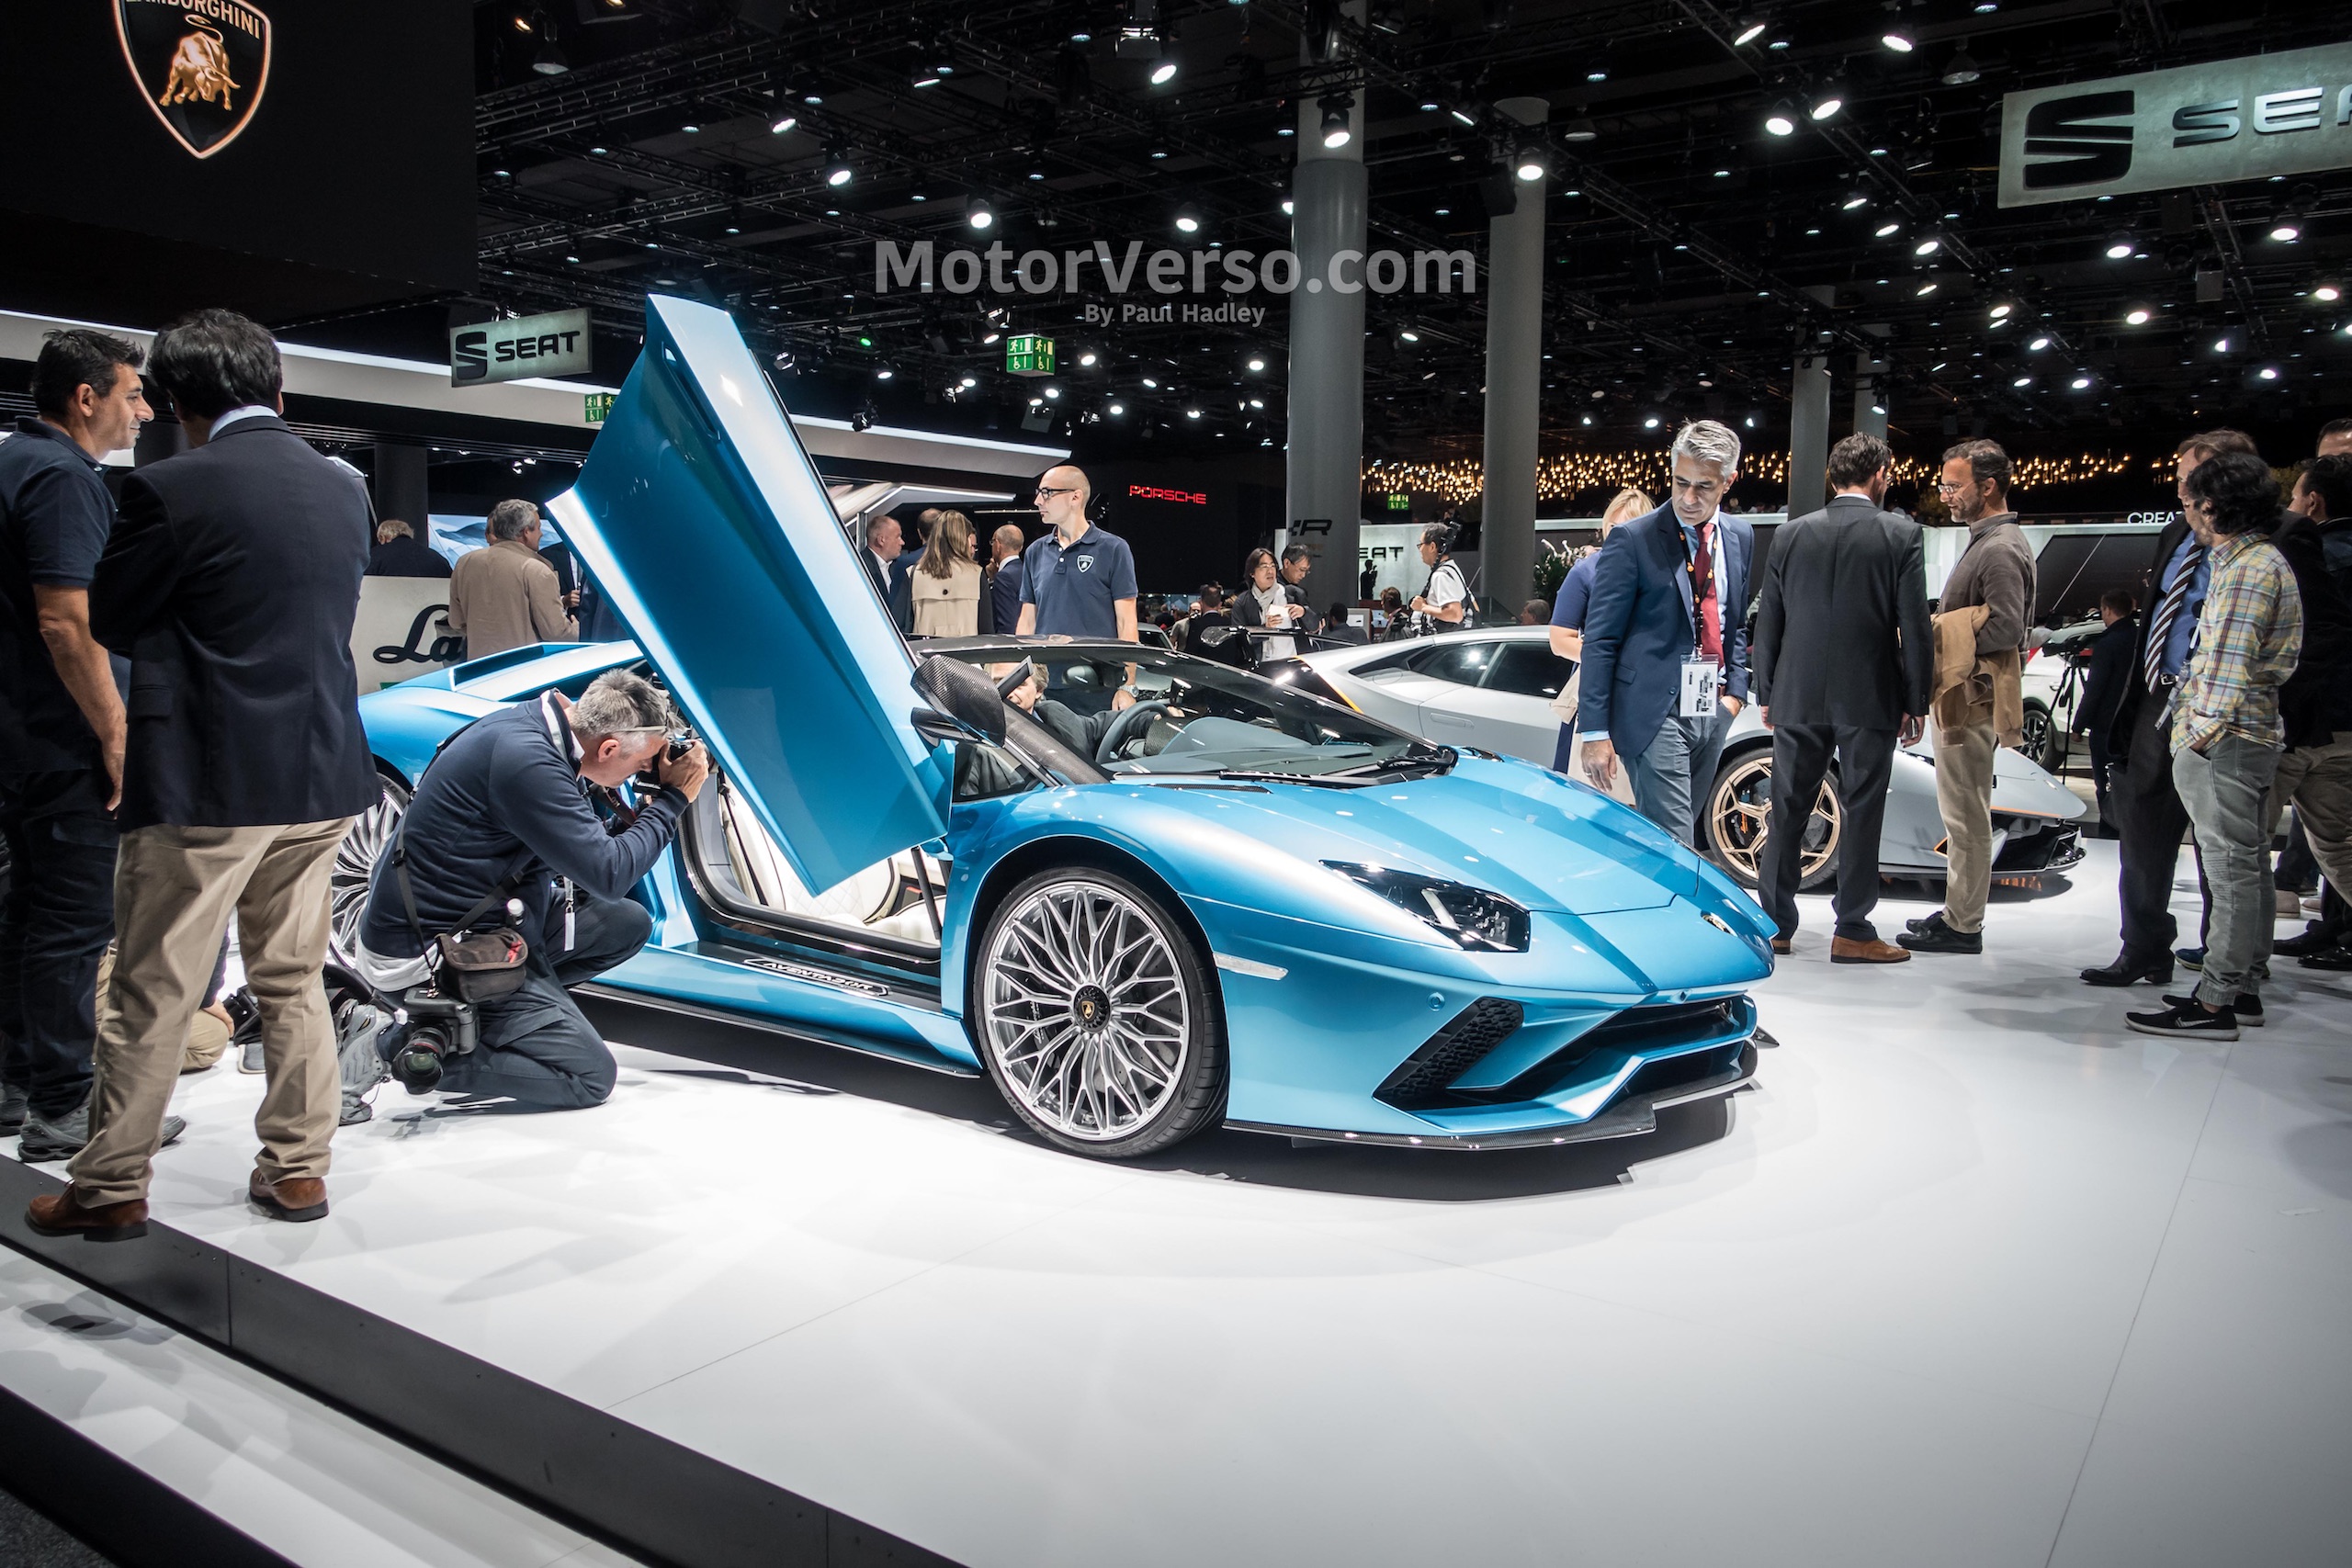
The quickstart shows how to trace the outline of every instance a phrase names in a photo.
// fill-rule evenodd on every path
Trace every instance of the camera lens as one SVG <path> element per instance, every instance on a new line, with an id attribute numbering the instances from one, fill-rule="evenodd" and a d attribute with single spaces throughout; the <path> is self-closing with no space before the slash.
<path id="1" fill-rule="evenodd" d="M 443 1076 L 443 1056 L 447 1053 L 449 1042 L 438 1030 L 431 1027 L 417 1027 L 389 1054 L 388 1064 L 392 1075 L 412 1096 L 432 1093 Z"/>

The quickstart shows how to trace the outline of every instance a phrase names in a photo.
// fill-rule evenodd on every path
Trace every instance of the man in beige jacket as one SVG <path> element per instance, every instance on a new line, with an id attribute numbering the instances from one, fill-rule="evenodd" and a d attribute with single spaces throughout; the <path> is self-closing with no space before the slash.
<path id="1" fill-rule="evenodd" d="M 537 508 L 526 501 L 506 500 L 493 507 L 487 521 L 488 547 L 461 557 L 452 572 L 447 618 L 452 629 L 466 638 L 468 660 L 537 643 L 578 641 L 578 624 L 571 615 L 579 595 L 561 593 L 555 570 L 537 554 L 543 528 Z"/>

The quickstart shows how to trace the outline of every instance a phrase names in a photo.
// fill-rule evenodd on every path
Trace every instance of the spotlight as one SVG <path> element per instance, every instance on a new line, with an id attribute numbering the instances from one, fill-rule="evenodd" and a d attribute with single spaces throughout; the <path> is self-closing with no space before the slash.
<path id="1" fill-rule="evenodd" d="M 862 433 L 871 427 L 875 418 L 871 411 L 861 409 L 851 416 L 850 423 L 854 432 Z"/>
<path id="2" fill-rule="evenodd" d="M 1841 205 L 1841 210 L 1850 212 L 1868 205 L 1871 198 L 1866 190 L 1857 188 L 1849 192 Z"/>
<path id="3" fill-rule="evenodd" d="M 2127 323 L 2134 326 L 2144 325 L 2152 319 L 2152 312 L 2146 308 L 2142 307 L 2130 310 L 2125 318 Z"/>
<path id="4" fill-rule="evenodd" d="M 1187 408 L 1184 412 L 1184 416 L 1190 420 L 1199 420 L 1202 416 L 1202 411 L 1196 408 Z"/>
<path id="5" fill-rule="evenodd" d="M 1408 344 L 1420 342 L 1420 334 L 1416 331 L 1408 327 L 1398 330 L 1397 336 L 1400 342 Z"/>
<path id="6" fill-rule="evenodd" d="M 1574 143 L 1589 142 L 1598 139 L 1598 130 L 1594 122 L 1589 118 L 1579 116 L 1564 122 L 1560 131 L 1561 140 Z"/>
<path id="7" fill-rule="evenodd" d="M 2028 348 L 2030 352 L 2040 352 L 2047 350 L 2052 344 L 2052 339 L 2047 335 L 2037 335 L 2029 342 Z"/>
<path id="8" fill-rule="evenodd" d="M 1937 291 L 1939 286 L 1936 281 L 1930 280 L 1919 286 L 1915 291 L 1915 297 L 1925 297 Z"/>
<path id="9" fill-rule="evenodd" d="M 1048 385 L 1043 389 L 1043 395 L 1048 400 L 1057 400 L 1060 395 L 1060 389 L 1057 386 Z"/>
<path id="10" fill-rule="evenodd" d="M 1162 85 L 1174 78 L 1178 72 L 1177 62 L 1164 58 L 1150 71 L 1149 79 L 1152 85 Z"/>
<path id="11" fill-rule="evenodd" d="M 797 116 L 786 113 L 771 124 L 771 133 L 778 135 L 785 134 L 796 129 L 797 122 Z"/>
<path id="12" fill-rule="evenodd" d="M 1281 203 L 1282 210 L 1285 216 L 1295 216 L 1295 201 L 1291 198 L 1286 198 Z"/>
<path id="13" fill-rule="evenodd" d="M 1643 422 L 1643 428 L 1646 430 L 1657 429 L 1661 422 L 1658 416 L 1652 414 L 1645 418 Z"/>
<path id="14" fill-rule="evenodd" d="M 2030 386 L 2034 378 L 2030 375 L 2022 375 L 2013 378 L 2012 387 L 2020 389 Z"/>
<path id="15" fill-rule="evenodd" d="M 2277 243 L 2292 243 L 2300 239 L 2301 231 L 2300 222 L 2292 214 L 2282 214 L 2268 232 L 2268 239 Z"/>
<path id="16" fill-rule="evenodd" d="M 986 201 L 976 199 L 970 204 L 967 213 L 967 223 L 974 231 L 985 231 L 992 227 L 996 216 Z"/>
<path id="17" fill-rule="evenodd" d="M 1477 122 L 1476 117 L 1463 107 L 1455 107 L 1449 111 L 1450 117 L 1464 126 L 1476 128 Z"/>
<path id="18" fill-rule="evenodd" d="M 1826 90 L 1812 102 L 1807 111 L 1810 118 L 1815 122 L 1826 121 L 1837 115 L 1843 107 L 1842 92 L 1835 87 Z"/>
<path id="19" fill-rule="evenodd" d="M 2316 285 L 2311 291 L 2313 298 L 2325 302 L 2334 302 L 2341 297 L 2341 289 L 2339 285 L 2332 281 L 2326 281 Z"/>
<path id="20" fill-rule="evenodd" d="M 1914 51 L 1915 44 L 1909 37 L 1900 32 L 1890 31 L 1883 36 L 1882 42 L 1886 49 L 1900 54 L 1908 54 Z"/>
<path id="21" fill-rule="evenodd" d="M 1148 376 L 1142 378 L 1142 385 L 1148 389 L 1158 389 L 1159 383 L 1154 378 Z"/>
<path id="22" fill-rule="evenodd" d="M 1179 209 L 1174 219 L 1174 226 L 1179 231 L 1188 234 L 1198 232 L 1202 220 L 1193 209 L 1188 207 Z"/>
<path id="23" fill-rule="evenodd" d="M 1253 373 L 1261 372 L 1266 368 L 1266 362 L 1262 357 L 1253 356 L 1246 362 L 1246 368 Z"/>
<path id="24" fill-rule="evenodd" d="M 2231 339 L 2225 335 L 2215 340 L 2212 345 L 2212 351 L 2216 353 L 2227 353 L 2230 348 Z"/>
<path id="25" fill-rule="evenodd" d="M 1760 18 L 1750 17 L 1742 18 L 1736 23 L 1736 30 L 1733 40 L 1735 47 L 1743 47 L 1752 43 L 1761 37 L 1767 29 L 1767 23 Z"/>
<path id="26" fill-rule="evenodd" d="M 830 187 L 837 188 L 846 186 L 854 177 L 854 170 L 849 161 L 846 150 L 837 147 L 828 151 L 824 170 L 825 184 Z"/>
<path id="27" fill-rule="evenodd" d="M 875 374 L 877 380 L 888 380 L 894 378 L 894 370 L 888 367 L 884 367 L 876 369 Z"/>
<path id="28" fill-rule="evenodd" d="M 1515 175 L 1521 182 L 1533 183 L 1544 179 L 1549 172 L 1548 155 L 1540 142 L 1532 141 L 1520 148 L 1515 163 Z"/>
<path id="29" fill-rule="evenodd" d="M 1914 257 L 1925 257 L 1936 254 L 1943 246 L 1942 237 L 1931 230 L 1920 236 L 1914 244 Z"/>
<path id="30" fill-rule="evenodd" d="M 1335 150 L 1344 147 L 1351 140 L 1351 113 L 1353 107 L 1352 94 L 1336 92 L 1318 100 L 1321 110 L 1321 132 L 1323 144 L 1327 149 Z"/>
<path id="31" fill-rule="evenodd" d="M 2279 377 L 2279 371 L 2274 367 L 2267 366 L 2258 370 L 2258 375 L 2261 379 L 2267 381 L 2277 380 Z"/>
<path id="32" fill-rule="evenodd" d="M 1098 355 L 1093 350 L 1087 350 L 1080 354 L 1077 362 L 1082 367 L 1091 367 L 1098 362 Z"/>
<path id="33" fill-rule="evenodd" d="M 2011 302 L 2002 301 L 1994 304 L 1990 309 L 1989 315 L 1992 321 L 1996 323 L 2002 323 L 2011 315 L 2015 307 Z"/>
<path id="34" fill-rule="evenodd" d="M 968 375 L 960 378 L 958 383 L 959 387 L 965 389 L 976 389 L 978 382 L 977 378 Z"/>
<path id="35" fill-rule="evenodd" d="M 1883 239 L 1893 236 L 1901 230 L 1900 220 L 1890 220 L 1878 226 L 1874 231 L 1875 237 Z"/>
<path id="36" fill-rule="evenodd" d="M 1960 85 L 1978 81 L 1982 74 L 1982 67 L 1962 47 L 1956 50 L 1942 70 L 1940 79 L 1944 85 Z"/>
<path id="37" fill-rule="evenodd" d="M 1598 83 L 1609 80 L 1610 69 L 1607 57 L 1604 53 L 1597 57 L 1589 66 L 1586 74 L 1586 80 L 1590 83 Z"/>
<path id="38" fill-rule="evenodd" d="M 1124 403 L 1114 401 L 1107 405 L 1106 412 L 1114 416 L 1124 415 Z"/>
<path id="39" fill-rule="evenodd" d="M 550 76 L 567 73 L 571 68 L 568 59 L 560 48 L 550 29 L 531 61 L 531 68 L 535 73 Z"/>
<path id="40" fill-rule="evenodd" d="M 2093 383 L 2093 378 L 2086 372 L 2077 372 L 2069 383 L 2071 389 L 2083 390 L 2089 389 Z"/>
<path id="41" fill-rule="evenodd" d="M 2136 242 L 2131 234 L 2125 231 L 2119 231 L 2110 235 L 2105 248 L 2105 255 L 2111 260 L 2126 259 L 2132 255 L 2136 248 Z"/>
<path id="42" fill-rule="evenodd" d="M 1793 105 L 1784 97 L 1773 105 L 1764 122 L 1764 127 L 1769 133 L 1777 137 L 1785 137 L 1792 134 L 1796 128 Z"/>
<path id="43" fill-rule="evenodd" d="M 1433 113 L 1442 111 L 1444 107 L 1442 100 L 1433 93 L 1424 93 L 1418 106 L 1421 111 Z"/>

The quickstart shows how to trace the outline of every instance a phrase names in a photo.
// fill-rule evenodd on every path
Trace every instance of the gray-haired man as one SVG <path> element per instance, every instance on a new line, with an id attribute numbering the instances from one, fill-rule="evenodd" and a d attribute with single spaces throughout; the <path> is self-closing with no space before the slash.
<path id="1" fill-rule="evenodd" d="M 663 694 L 638 675 L 610 671 L 592 683 L 576 705 L 556 691 L 481 719 L 451 739 L 422 777 L 393 848 L 378 863 L 355 956 L 371 984 L 392 996 L 425 979 L 427 938 L 454 931 L 484 899 L 522 901 L 520 930 L 531 948 L 521 989 L 479 1005 L 481 1049 L 448 1060 L 439 1088 L 481 1098 L 510 1098 L 520 1110 L 582 1108 L 603 1102 L 615 1084 L 615 1061 L 568 991 L 639 952 L 650 935 L 650 915 L 628 896 L 669 847 L 682 815 L 707 780 L 708 761 L 698 742 L 673 760 L 662 749 L 677 718 Z M 650 766 L 660 784 L 639 786 L 633 814 L 611 792 Z M 505 924 L 505 916 L 493 912 L 482 923 Z"/>
<path id="2" fill-rule="evenodd" d="M 554 568 L 538 555 L 543 529 L 539 510 L 527 501 L 509 500 L 497 502 L 486 520 L 487 548 L 461 557 L 452 571 L 447 618 L 453 630 L 466 637 L 468 659 L 544 642 L 568 642 L 579 639 L 579 626 L 571 614 L 579 593 L 563 594 Z"/>

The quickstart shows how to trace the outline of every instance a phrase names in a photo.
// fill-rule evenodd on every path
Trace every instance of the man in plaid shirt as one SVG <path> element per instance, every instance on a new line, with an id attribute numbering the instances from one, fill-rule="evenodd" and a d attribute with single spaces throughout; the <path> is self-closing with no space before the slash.
<path id="1" fill-rule="evenodd" d="M 2278 692 L 2296 668 L 2302 638 L 2302 610 L 2292 571 L 2267 536 L 2278 515 L 2280 491 L 2266 462 L 2253 454 L 2231 453 L 2200 463 L 2182 482 L 2188 518 L 2198 540 L 2210 553 L 2211 580 L 2189 660 L 2175 696 L 2172 724 L 2174 781 L 2188 811 L 2211 896 L 2211 922 L 2200 981 L 2191 996 L 2165 997 L 2167 1012 L 2127 1014 L 2129 1027 L 2143 1032 L 2236 1039 L 2240 1024 L 2262 1022 L 2260 998 L 2252 989 L 2252 969 L 2268 952 L 2276 919 L 2268 864 L 2270 821 L 2267 801 L 2284 739 Z"/>

